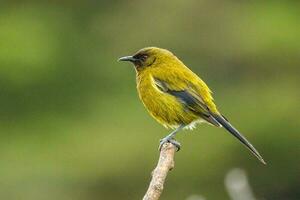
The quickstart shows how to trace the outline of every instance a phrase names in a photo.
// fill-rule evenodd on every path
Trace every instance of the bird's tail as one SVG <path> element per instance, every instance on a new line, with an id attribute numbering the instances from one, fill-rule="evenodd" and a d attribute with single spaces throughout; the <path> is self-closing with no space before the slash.
<path id="1" fill-rule="evenodd" d="M 249 149 L 263 164 L 266 164 L 262 157 L 249 141 L 236 129 L 221 115 L 215 114 L 213 114 L 213 116 L 216 120 L 217 121 L 229 132 L 235 137 Z"/>

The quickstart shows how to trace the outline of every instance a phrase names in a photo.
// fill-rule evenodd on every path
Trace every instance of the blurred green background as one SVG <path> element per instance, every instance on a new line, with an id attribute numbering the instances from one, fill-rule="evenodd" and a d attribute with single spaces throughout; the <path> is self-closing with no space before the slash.
<path id="1" fill-rule="evenodd" d="M 169 132 L 150 117 L 139 100 L 135 89 L 135 73 L 132 65 L 117 62 L 118 57 L 131 54 L 142 47 L 155 46 L 169 49 L 205 80 L 213 91 L 216 102 L 223 113 L 261 152 L 268 164 L 264 167 L 237 141 L 224 130 L 204 125 L 193 131 L 184 131 L 176 137 L 182 144 L 182 150 L 176 154 L 176 168 L 169 174 L 162 199 L 185 199 L 194 194 L 203 196 L 208 200 L 230 199 L 223 182 L 228 171 L 236 167 L 242 168 L 247 174 L 253 192 L 258 199 L 273 200 L 300 200 L 300 136 L 299 132 L 300 98 L 299 82 L 300 64 L 300 1 L 211 1 L 207 0 L 141 1 L 13 1 L 0 2 L 0 173 L 0 199 L 25 200 L 50 200 L 122 199 L 126 200 L 141 199 L 148 186 L 151 172 L 158 159 L 158 141 Z"/>

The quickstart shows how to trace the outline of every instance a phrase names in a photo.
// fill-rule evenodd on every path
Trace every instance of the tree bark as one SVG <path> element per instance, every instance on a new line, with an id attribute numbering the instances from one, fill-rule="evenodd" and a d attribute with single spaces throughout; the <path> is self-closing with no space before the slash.
<path id="1" fill-rule="evenodd" d="M 165 143 L 162 147 L 160 153 L 160 155 L 158 163 L 156 167 L 153 171 L 152 174 L 152 178 L 150 184 L 146 193 L 144 197 L 143 196 L 143 200 L 158 200 L 160 197 L 164 187 L 164 183 L 166 179 L 168 172 L 174 168 L 174 156 L 177 148 L 172 144 L 170 143 Z"/>

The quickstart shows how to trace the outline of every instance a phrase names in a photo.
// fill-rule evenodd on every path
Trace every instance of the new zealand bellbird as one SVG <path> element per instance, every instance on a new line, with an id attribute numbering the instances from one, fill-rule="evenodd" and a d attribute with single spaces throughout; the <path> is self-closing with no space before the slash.
<path id="1" fill-rule="evenodd" d="M 163 143 L 169 142 L 175 145 L 179 151 L 180 145 L 174 138 L 177 132 L 184 128 L 193 128 L 198 122 L 206 122 L 217 127 L 223 127 L 247 147 L 261 162 L 265 164 L 263 158 L 253 146 L 238 130 L 234 128 L 222 114 L 218 110 L 213 100 L 212 93 L 203 80 L 202 80 L 186 66 L 173 54 L 169 50 L 153 47 L 148 47 L 140 50 L 132 56 L 121 57 L 118 61 L 128 61 L 133 63 L 135 67 L 136 73 L 137 90 L 140 98 L 151 116 L 161 124 L 168 128 L 175 130 L 160 141 L 160 149 Z"/>

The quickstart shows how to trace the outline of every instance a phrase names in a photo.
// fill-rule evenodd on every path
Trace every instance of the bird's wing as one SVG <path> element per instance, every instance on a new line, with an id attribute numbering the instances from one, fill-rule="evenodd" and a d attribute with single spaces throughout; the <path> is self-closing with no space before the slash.
<path id="1" fill-rule="evenodd" d="M 192 112 L 194 112 L 202 118 L 214 125 L 220 127 L 222 126 L 248 148 L 261 162 L 265 164 L 265 162 L 262 157 L 249 141 L 236 129 L 230 124 L 224 116 L 219 113 L 213 101 L 211 94 L 211 92 L 206 84 L 196 75 L 192 72 L 185 68 L 181 68 L 179 71 L 173 70 L 166 71 L 165 73 L 161 73 L 153 75 L 154 81 L 158 89 L 167 94 L 171 95 L 175 97 L 181 102 Z M 164 74 L 168 74 L 168 76 L 164 76 Z"/>
<path id="2" fill-rule="evenodd" d="M 210 123 L 216 126 L 220 126 L 220 125 L 214 118 L 211 114 L 210 108 L 209 107 L 204 100 L 202 96 L 200 90 L 201 92 L 201 85 L 197 86 L 187 79 L 183 79 L 177 78 L 176 83 L 176 85 L 174 81 L 162 80 L 158 78 L 154 77 L 154 81 L 157 88 L 163 92 L 169 95 L 171 95 L 177 98 L 185 107 L 187 109 L 192 112 L 193 112 Z M 210 93 L 210 90 L 206 92 Z"/>

